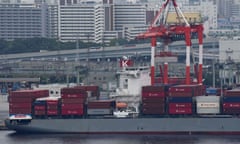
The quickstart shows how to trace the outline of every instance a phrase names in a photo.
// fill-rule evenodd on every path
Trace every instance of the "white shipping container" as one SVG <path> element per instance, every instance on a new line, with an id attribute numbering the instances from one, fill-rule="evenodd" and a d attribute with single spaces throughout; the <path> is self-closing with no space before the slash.
<path id="1" fill-rule="evenodd" d="M 196 98 L 196 102 L 220 102 L 220 97 L 218 96 L 197 96 Z"/>
<path id="2" fill-rule="evenodd" d="M 220 112 L 220 108 L 197 108 L 197 114 L 219 114 Z"/>
<path id="3" fill-rule="evenodd" d="M 220 112 L 220 97 L 218 96 L 200 96 L 196 97 L 197 113 L 198 114 L 219 114 Z"/>
<path id="4" fill-rule="evenodd" d="M 197 108 L 218 108 L 220 106 L 219 102 L 198 102 L 197 104 Z"/>

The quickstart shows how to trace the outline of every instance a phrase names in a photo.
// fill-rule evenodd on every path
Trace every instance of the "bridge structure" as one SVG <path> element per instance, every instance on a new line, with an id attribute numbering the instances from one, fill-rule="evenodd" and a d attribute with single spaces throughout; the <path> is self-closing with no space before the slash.
<path id="1" fill-rule="evenodd" d="M 91 49 L 87 48 L 81 49 L 63 50 L 57 51 L 52 51 L 36 52 L 26 53 L 10 54 L 0 55 L 0 64 L 7 63 L 16 63 L 22 61 L 30 61 L 37 60 L 48 61 L 46 60 L 52 61 L 56 61 L 60 58 L 61 58 L 66 61 L 75 61 L 78 56 L 79 60 L 95 59 L 103 59 L 103 53 L 105 59 L 117 59 L 122 57 L 123 56 L 137 56 L 135 55 L 151 57 L 149 56 L 151 56 L 150 44 L 135 44 L 137 45 L 125 46 L 121 46 L 105 47 L 104 52 L 101 48 L 100 50 L 96 49 Z M 203 59 L 209 59 L 209 60 L 218 58 L 218 53 L 215 52 L 218 51 L 219 45 L 219 44 L 218 40 L 214 39 L 204 39 L 203 48 Z M 175 53 L 179 56 L 185 56 L 186 54 L 185 42 L 183 41 L 177 41 L 170 44 L 169 45 L 169 50 L 170 50 L 174 53 Z M 192 40 L 192 46 L 193 50 L 196 50 L 192 53 L 197 57 L 198 41 L 196 40 Z M 159 46 L 158 45 L 156 49 L 158 49 Z"/>

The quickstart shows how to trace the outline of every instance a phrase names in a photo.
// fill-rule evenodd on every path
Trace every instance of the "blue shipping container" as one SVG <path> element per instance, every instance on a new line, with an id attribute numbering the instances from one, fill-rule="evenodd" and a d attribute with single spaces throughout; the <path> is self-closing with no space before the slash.
<path id="1" fill-rule="evenodd" d="M 192 103 L 192 97 L 168 97 L 168 102 L 171 103 Z"/>
<path id="2" fill-rule="evenodd" d="M 46 105 L 46 101 L 34 101 L 34 105 Z"/>
<path id="3" fill-rule="evenodd" d="M 223 97 L 223 102 L 240 102 L 240 97 Z"/>
<path id="4" fill-rule="evenodd" d="M 209 95 L 216 95 L 217 93 L 217 88 L 207 88 L 206 90 L 206 94 Z"/>

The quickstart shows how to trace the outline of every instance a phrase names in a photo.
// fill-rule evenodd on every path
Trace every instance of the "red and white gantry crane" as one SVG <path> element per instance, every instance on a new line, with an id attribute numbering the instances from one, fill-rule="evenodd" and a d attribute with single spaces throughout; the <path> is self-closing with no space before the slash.
<path id="1" fill-rule="evenodd" d="M 202 75 L 203 53 L 203 25 L 199 23 L 189 24 L 189 23 L 181 10 L 178 6 L 176 2 L 176 0 L 166 0 L 158 12 L 156 16 L 147 31 L 137 36 L 137 38 L 142 39 L 151 38 L 151 82 L 152 86 L 154 84 L 155 74 L 155 50 L 157 43 L 157 38 L 164 39 L 162 40 L 167 41 L 172 37 L 178 35 L 183 35 L 185 36 L 186 48 L 186 84 L 190 84 L 191 83 L 190 78 L 190 59 L 191 37 L 191 33 L 196 33 L 198 34 L 199 46 L 199 57 L 198 78 L 198 83 L 202 85 Z M 169 25 L 166 22 L 169 11 L 169 9 L 170 1 L 174 7 L 178 21 L 178 23 Z M 164 62 L 164 71 L 163 80 L 164 84 L 168 84 L 168 62 Z M 168 46 L 165 46 L 165 51 L 168 51 Z"/>

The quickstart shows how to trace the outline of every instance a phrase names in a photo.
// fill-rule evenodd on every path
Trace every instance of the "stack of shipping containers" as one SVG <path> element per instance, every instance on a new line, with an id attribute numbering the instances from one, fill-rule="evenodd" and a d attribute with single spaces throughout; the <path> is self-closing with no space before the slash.
<path id="1" fill-rule="evenodd" d="M 61 115 L 64 116 L 84 116 L 84 109 L 87 96 L 87 95 L 86 91 L 80 88 L 74 87 L 76 88 L 62 88 L 61 91 Z"/>
<path id="2" fill-rule="evenodd" d="M 60 112 L 59 111 L 59 99 L 53 98 L 51 99 L 47 99 L 46 102 L 46 110 L 47 116 L 58 116 Z"/>
<path id="3" fill-rule="evenodd" d="M 145 115 L 160 115 L 165 114 L 165 99 L 167 91 L 167 89 L 163 85 L 161 86 L 146 86 L 142 87 L 142 113 Z"/>
<path id="4" fill-rule="evenodd" d="M 95 86 L 94 85 L 90 86 L 77 86 L 74 88 L 78 88 L 83 90 L 87 92 L 88 99 L 91 100 L 95 100 L 99 99 L 100 93 L 100 91 L 99 86 Z"/>
<path id="5" fill-rule="evenodd" d="M 226 114 L 240 114 L 240 89 L 235 89 L 231 90 L 227 90 L 224 92 L 223 103 L 223 113 Z"/>
<path id="6" fill-rule="evenodd" d="M 194 112 L 193 108 L 193 98 L 194 96 L 198 96 L 202 95 L 202 86 L 198 85 L 177 85 L 169 88 L 168 105 L 168 113 L 171 115 L 189 115 L 193 113 Z"/>
<path id="7" fill-rule="evenodd" d="M 44 97 L 48 97 L 49 95 L 49 91 L 47 90 L 23 90 L 19 91 L 16 91 L 10 92 L 9 97 L 9 114 L 12 115 L 19 114 L 32 115 L 32 104 L 35 100 L 35 99 Z"/>
<path id="8" fill-rule="evenodd" d="M 33 113 L 35 117 L 44 118 L 46 115 L 46 101 L 42 101 L 38 100 L 40 101 L 34 101 L 33 106 Z"/>
<path id="9" fill-rule="evenodd" d="M 40 98 L 35 100 L 33 104 L 33 108 L 34 114 L 36 117 L 43 118 L 47 116 L 50 117 L 54 117 L 59 116 L 59 98 L 46 97 L 44 98 Z"/>
<path id="10" fill-rule="evenodd" d="M 95 100 L 93 101 L 88 101 L 87 108 L 87 113 L 89 116 L 100 115 L 113 115 L 113 112 L 116 108 L 116 102 L 113 100 Z"/>

